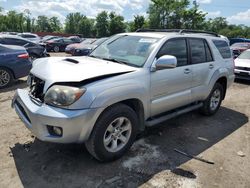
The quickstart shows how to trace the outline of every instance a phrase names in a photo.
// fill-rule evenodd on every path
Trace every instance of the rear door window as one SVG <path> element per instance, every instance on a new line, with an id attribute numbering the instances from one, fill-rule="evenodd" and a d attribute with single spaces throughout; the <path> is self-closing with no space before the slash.
<path id="1" fill-rule="evenodd" d="M 191 52 L 191 56 L 192 64 L 197 64 L 202 63 L 209 62 L 213 61 L 213 58 L 209 47 L 207 43 L 204 39 L 200 39 L 196 38 L 194 39 L 189 39 L 189 41 Z"/>
<path id="2" fill-rule="evenodd" d="M 226 41 L 220 40 L 213 40 L 213 42 L 216 47 L 219 51 L 221 55 L 224 59 L 231 58 L 232 56 L 231 51 L 229 47 L 229 46 Z"/>

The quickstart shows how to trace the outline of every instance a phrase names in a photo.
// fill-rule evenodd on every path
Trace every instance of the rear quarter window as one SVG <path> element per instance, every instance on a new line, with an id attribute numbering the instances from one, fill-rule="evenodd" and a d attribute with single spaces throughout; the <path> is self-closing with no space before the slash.
<path id="1" fill-rule="evenodd" d="M 221 55 L 224 59 L 231 58 L 232 56 L 231 51 L 227 42 L 222 40 L 213 40 L 213 42 L 216 47 L 219 51 Z"/>

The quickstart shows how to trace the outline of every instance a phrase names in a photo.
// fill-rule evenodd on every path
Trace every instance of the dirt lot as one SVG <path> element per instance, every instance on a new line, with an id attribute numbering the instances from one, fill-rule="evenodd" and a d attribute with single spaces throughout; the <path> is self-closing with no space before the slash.
<path id="1" fill-rule="evenodd" d="M 250 187 L 250 125 L 249 121 L 250 113 L 250 83 L 246 82 L 237 82 L 228 90 L 227 97 L 218 113 L 212 117 L 205 117 L 196 112 L 186 114 L 166 122 L 156 128 L 147 129 L 143 134 L 139 136 L 136 142 L 126 156 L 114 162 L 105 164 L 97 162 L 87 152 L 83 145 L 64 145 L 45 143 L 35 139 L 24 126 L 10 106 L 13 95 L 16 88 L 27 88 L 25 78 L 15 83 L 13 87 L 0 92 L 0 184 L 0 188 L 13 187 L 25 187 L 29 188 L 38 187 L 125 187 L 131 188 L 140 186 L 145 187 L 223 187 L 227 188 L 236 187 Z M 214 164 L 209 164 L 188 158 L 174 151 L 175 148 L 214 162 Z"/>

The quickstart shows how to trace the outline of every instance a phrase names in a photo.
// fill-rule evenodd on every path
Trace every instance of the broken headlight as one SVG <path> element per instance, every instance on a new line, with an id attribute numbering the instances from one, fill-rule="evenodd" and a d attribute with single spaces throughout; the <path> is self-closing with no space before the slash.
<path id="1" fill-rule="evenodd" d="M 72 104 L 80 98 L 86 91 L 86 89 L 84 88 L 80 88 L 68 86 L 55 85 L 51 87 L 47 92 L 44 99 L 46 104 L 48 104 L 56 106 L 68 106 Z"/>

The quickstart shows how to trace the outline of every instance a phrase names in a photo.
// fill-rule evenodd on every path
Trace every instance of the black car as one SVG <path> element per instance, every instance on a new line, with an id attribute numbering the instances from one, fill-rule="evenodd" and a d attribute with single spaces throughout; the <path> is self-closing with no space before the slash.
<path id="1" fill-rule="evenodd" d="M 30 41 L 22 38 L 20 37 L 11 36 L 7 35 L 6 36 L 2 35 L 1 37 L 0 35 L 0 44 L 8 45 L 12 45 L 21 46 L 25 47 L 25 48 L 29 54 L 29 55 L 32 60 L 42 57 L 48 57 L 49 55 L 46 50 L 45 47 Z"/>
<path id="2" fill-rule="evenodd" d="M 75 48 L 75 49 L 72 54 L 74 56 L 86 56 L 90 54 L 93 50 L 94 49 L 106 40 L 108 39 L 106 38 L 101 38 L 99 39 L 98 39 L 92 43 L 90 44 L 83 44 L 82 46 Z"/>
<path id="3" fill-rule="evenodd" d="M 8 45 L 1 45 L 0 43 L 0 89 L 4 88 L 10 85 L 14 79 L 16 79 L 27 76 L 29 72 L 32 67 L 32 63 L 31 62 L 28 54 L 24 47 Z"/>
<path id="4" fill-rule="evenodd" d="M 47 51 L 62 52 L 64 52 L 67 45 L 71 44 L 76 43 L 76 42 L 70 39 L 64 38 L 60 38 L 51 40 L 45 42 Z"/>

